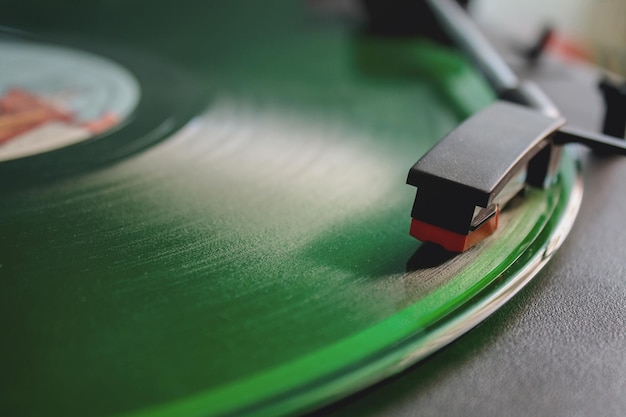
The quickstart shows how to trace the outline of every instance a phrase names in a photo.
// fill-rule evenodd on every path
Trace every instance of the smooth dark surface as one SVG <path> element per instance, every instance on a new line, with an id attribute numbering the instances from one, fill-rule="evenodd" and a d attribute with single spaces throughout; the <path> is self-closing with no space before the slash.
<path id="1" fill-rule="evenodd" d="M 624 137 L 626 130 L 626 114 L 624 111 L 626 104 L 626 83 L 622 82 L 621 84 L 612 82 L 608 79 L 604 79 L 600 82 L 599 87 L 602 92 L 604 98 L 606 110 L 603 125 L 603 133 L 620 138 Z"/>

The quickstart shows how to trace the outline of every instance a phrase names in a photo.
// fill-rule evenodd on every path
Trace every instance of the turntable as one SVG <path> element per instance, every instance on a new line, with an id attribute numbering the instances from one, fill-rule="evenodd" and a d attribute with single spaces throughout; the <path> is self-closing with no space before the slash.
<path id="1" fill-rule="evenodd" d="M 471 23 L 454 2 L 414 3 L 419 13 L 399 13 L 377 1 L 353 2 L 238 2 L 223 3 L 54 4 L 31 1 L 8 6 L 0 21 L 0 288 L 2 343 L 1 414 L 13 416 L 78 416 L 359 415 L 587 415 L 600 410 L 617 416 L 625 410 L 624 323 L 626 319 L 623 253 L 624 195 L 618 191 L 626 168 L 622 160 L 561 144 L 573 140 L 624 148 L 596 132 L 602 114 L 593 72 L 547 59 L 530 72 L 538 86 L 503 93 L 505 75 L 476 45 L 455 41 L 457 22 Z M 485 198 L 472 204 L 467 227 L 488 232 L 458 250 L 448 251 L 434 244 L 455 217 L 448 214 L 466 202 L 462 192 L 425 191 L 422 168 L 414 184 L 444 208 L 412 212 L 416 188 L 406 184 L 408 170 L 442 138 L 458 150 L 453 130 L 501 119 L 499 111 L 523 121 L 523 143 Z M 443 225 L 424 244 L 408 235 L 412 217 Z M 539 181 L 528 181 L 537 170 L 518 170 L 551 149 Z M 581 93 L 594 121 L 579 117 L 580 104 L 557 90 Z M 501 152 L 481 166 L 503 161 Z"/>

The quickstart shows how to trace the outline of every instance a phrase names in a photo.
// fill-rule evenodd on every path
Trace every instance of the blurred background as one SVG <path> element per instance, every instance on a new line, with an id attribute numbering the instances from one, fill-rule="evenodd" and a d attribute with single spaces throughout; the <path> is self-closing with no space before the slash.
<path id="1" fill-rule="evenodd" d="M 470 2 L 471 12 L 482 25 L 500 33 L 504 33 L 529 42 L 536 38 L 547 25 L 554 29 L 554 35 L 549 44 L 553 50 L 559 50 L 562 55 L 567 55 L 572 58 L 586 58 L 613 72 L 626 76 L 626 0 L 528 0 L 524 1 L 508 0 L 475 0 Z"/>

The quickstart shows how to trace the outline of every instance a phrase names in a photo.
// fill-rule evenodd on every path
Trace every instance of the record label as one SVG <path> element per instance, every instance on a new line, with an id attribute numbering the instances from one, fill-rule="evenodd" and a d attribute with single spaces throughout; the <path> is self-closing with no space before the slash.
<path id="1" fill-rule="evenodd" d="M 84 141 L 115 128 L 131 114 L 137 105 L 140 95 L 139 84 L 131 73 L 119 65 L 107 59 L 92 54 L 69 48 L 32 43 L 0 41 L 0 54 L 3 58 L 3 64 L 0 70 L 0 161 L 4 161 L 42 153 Z"/>

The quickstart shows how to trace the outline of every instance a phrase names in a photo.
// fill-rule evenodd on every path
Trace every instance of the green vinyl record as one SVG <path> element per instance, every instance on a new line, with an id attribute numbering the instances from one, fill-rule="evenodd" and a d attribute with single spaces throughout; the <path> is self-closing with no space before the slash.
<path id="1" fill-rule="evenodd" d="M 97 3 L 65 9 L 54 24 L 30 17 L 27 6 L 16 6 L 4 25 L 19 25 L 26 33 L 13 31 L 0 40 L 19 52 L 34 47 L 71 56 L 110 75 L 119 90 L 84 84 L 85 98 L 76 100 L 80 77 L 69 74 L 35 80 L 0 78 L 2 94 L 19 89 L 34 103 L 47 106 L 68 132 L 102 116 L 97 108 L 120 109 L 116 126 L 53 149 L 46 147 L 0 162 L 0 358 L 0 414 L 14 416 L 269 416 L 302 413 L 348 395 L 405 368 L 464 333 L 502 305 L 538 272 L 566 237 L 581 200 L 581 184 L 576 157 L 565 151 L 556 183 L 546 190 L 531 189 L 503 210 L 498 232 L 463 254 L 451 257 L 408 236 L 414 189 L 404 183 L 409 167 L 449 130 L 494 100 L 494 94 L 458 51 L 423 38 L 380 38 L 362 33 L 355 24 L 318 15 L 298 4 L 232 1 L 176 8 L 137 2 L 115 11 Z M 74 15 L 86 12 L 117 25 L 87 25 Z M 25 140 L 24 132 L 14 130 L 3 146 Z M 41 123 L 25 133 L 40 132 Z"/>

